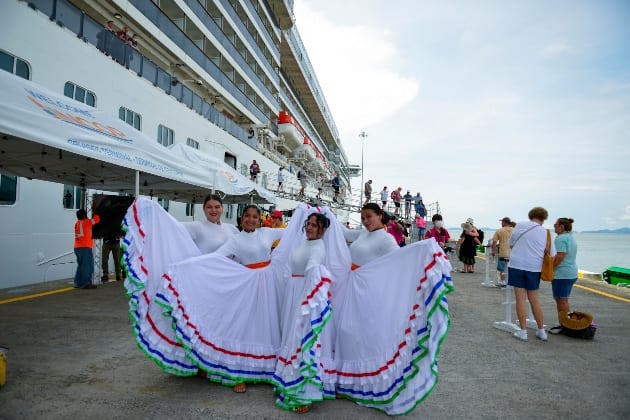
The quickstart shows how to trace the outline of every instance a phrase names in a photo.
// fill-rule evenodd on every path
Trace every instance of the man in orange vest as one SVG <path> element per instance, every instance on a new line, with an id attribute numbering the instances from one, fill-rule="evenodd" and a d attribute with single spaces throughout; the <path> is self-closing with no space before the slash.
<path id="1" fill-rule="evenodd" d="M 75 240 L 74 243 L 74 251 L 77 258 L 77 268 L 74 280 L 74 287 L 82 289 L 94 289 L 98 286 L 92 284 L 92 278 L 94 271 L 93 251 L 92 226 L 100 221 L 100 217 L 96 213 L 92 219 L 88 219 L 86 209 L 80 209 L 76 212 L 77 220 L 74 227 Z"/>

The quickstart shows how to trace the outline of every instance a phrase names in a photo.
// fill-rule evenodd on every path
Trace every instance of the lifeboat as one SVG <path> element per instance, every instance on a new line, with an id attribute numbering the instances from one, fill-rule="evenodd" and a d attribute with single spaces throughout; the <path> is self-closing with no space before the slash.
<path id="1" fill-rule="evenodd" d="M 308 138 L 304 137 L 303 142 L 301 145 L 293 150 L 293 156 L 298 157 L 304 158 L 308 162 L 314 162 L 316 159 L 316 155 L 311 143 Z"/>
<path id="2" fill-rule="evenodd" d="M 285 140 L 287 147 L 291 150 L 299 147 L 303 143 L 303 139 L 305 136 L 300 126 L 294 118 L 284 111 L 280 111 L 278 118 L 278 134 L 283 136 Z"/>

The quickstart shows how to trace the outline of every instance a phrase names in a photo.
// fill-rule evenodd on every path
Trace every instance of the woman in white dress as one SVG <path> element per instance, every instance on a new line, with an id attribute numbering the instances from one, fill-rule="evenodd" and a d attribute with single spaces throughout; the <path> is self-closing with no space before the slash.
<path id="1" fill-rule="evenodd" d="M 239 232 L 235 225 L 227 223 L 222 223 L 221 218 L 224 209 L 221 198 L 216 195 L 210 195 L 205 198 L 203 205 L 203 210 L 206 220 L 187 222 L 182 223 L 203 255 L 215 251 L 229 239 Z"/>
<path id="2" fill-rule="evenodd" d="M 337 395 L 354 401 L 361 405 L 376 408 L 390 414 L 407 414 L 430 393 L 437 380 L 437 357 L 440 345 L 446 334 L 449 323 L 448 307 L 445 296 L 453 289 L 450 275 L 451 267 L 443 252 L 434 240 L 421 241 L 399 249 L 392 236 L 385 231 L 386 216 L 378 204 L 370 203 L 361 208 L 362 223 L 367 230 L 361 233 L 347 232 L 346 237 L 354 240 L 349 249 L 353 268 L 346 281 L 339 281 L 338 295 L 333 301 L 335 337 L 333 346 Z"/>
<path id="3" fill-rule="evenodd" d="M 184 262 L 175 266 L 166 277 L 168 289 L 180 307 L 172 312 L 174 319 L 182 329 L 188 328 L 193 336 L 183 334 L 181 338 L 185 344 L 190 339 L 190 354 L 200 367 L 210 375 L 209 379 L 231 386 L 236 393 L 246 392 L 246 381 L 254 382 L 262 379 L 255 373 L 259 360 L 275 360 L 274 343 L 280 343 L 280 329 L 278 311 L 274 306 L 278 294 L 273 277 L 276 270 L 266 269 L 271 263 L 271 249 L 273 242 L 282 237 L 284 229 L 261 228 L 261 213 L 256 205 L 245 206 L 241 221 L 242 231 L 233 236 L 213 253 L 210 259 L 202 257 L 197 260 Z M 251 287 L 236 287 L 241 283 L 232 281 L 231 277 L 239 272 L 255 286 Z M 204 283 L 211 279 L 213 283 L 210 287 L 191 287 L 199 275 Z M 240 359 L 252 358 L 253 364 L 246 369 L 241 368 L 248 365 L 248 361 L 229 360 L 229 356 L 241 353 Z M 269 306 L 257 304 L 258 297 L 262 299 L 268 298 Z M 214 369 L 224 363 L 225 376 Z M 189 284 L 181 284 L 180 279 L 187 283 L 189 274 L 194 277 Z M 216 337 L 212 343 L 203 337 Z M 231 322 L 221 322 L 222 318 L 231 318 Z M 247 374 L 239 378 L 240 370 Z M 266 354 L 256 354 L 261 349 Z M 261 324 L 254 328 L 257 320 Z M 185 306 L 186 298 L 191 298 Z M 203 269 L 210 264 L 209 270 Z M 226 257 L 233 261 L 225 261 Z"/>
<path id="4" fill-rule="evenodd" d="M 278 384 L 275 391 L 278 395 L 276 404 L 280 407 L 302 413 L 308 411 L 312 402 L 323 400 L 322 384 L 319 374 L 319 355 L 318 340 L 321 332 L 331 316 L 330 302 L 327 295 L 331 280 L 331 275 L 323 265 L 326 261 L 326 247 L 322 238 L 330 225 L 330 218 L 317 211 L 309 215 L 302 227 L 307 237 L 293 248 L 290 259 L 291 278 L 287 286 L 283 301 L 282 327 L 282 341 L 276 366 L 275 379 Z M 320 295 L 320 299 L 312 300 L 314 294 Z"/>
<path id="5" fill-rule="evenodd" d="M 232 225 L 220 222 L 223 207 L 220 197 L 211 195 L 204 200 L 204 212 L 206 220 L 182 224 L 169 215 L 158 203 L 143 197 L 136 199 L 128 210 L 123 222 L 126 235 L 122 242 L 124 264 L 127 271 L 125 286 L 129 300 L 130 310 L 136 342 L 142 351 L 165 371 L 178 376 L 189 376 L 197 373 L 198 369 L 186 356 L 186 351 L 175 337 L 170 320 L 162 316 L 163 309 L 161 305 L 168 304 L 160 290 L 163 276 L 170 264 L 206 253 L 214 251 L 229 238 L 239 231 Z"/>

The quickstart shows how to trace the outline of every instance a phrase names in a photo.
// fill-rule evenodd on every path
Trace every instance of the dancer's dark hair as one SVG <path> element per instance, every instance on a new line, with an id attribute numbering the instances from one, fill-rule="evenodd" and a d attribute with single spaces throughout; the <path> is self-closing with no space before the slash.
<path id="1" fill-rule="evenodd" d="M 324 215 L 320 213 L 314 212 L 316 213 L 311 213 L 307 218 L 302 229 L 304 231 L 308 222 L 311 217 L 315 217 L 315 221 L 318 227 L 318 233 L 321 233 L 330 226 L 330 219 Z"/>
<path id="2" fill-rule="evenodd" d="M 251 208 L 255 209 L 259 216 L 260 218 L 261 212 L 261 211 L 259 207 L 253 204 L 252 204 L 245 206 L 243 210 L 242 214 L 245 214 L 246 211 Z"/>
<path id="3" fill-rule="evenodd" d="M 216 194 L 210 194 L 205 197 L 203 204 L 203 207 L 209 201 L 214 200 L 212 201 L 217 201 L 222 205 L 224 205 L 220 196 Z"/>
<path id="4" fill-rule="evenodd" d="M 391 219 L 390 217 L 378 204 L 374 203 L 367 203 L 362 207 L 362 211 L 365 210 L 371 210 L 376 214 L 381 217 L 382 223 L 385 224 Z"/>

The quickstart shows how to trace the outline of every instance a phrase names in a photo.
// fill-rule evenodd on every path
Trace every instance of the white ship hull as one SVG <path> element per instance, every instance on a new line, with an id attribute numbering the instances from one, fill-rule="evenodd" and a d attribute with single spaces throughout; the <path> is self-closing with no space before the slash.
<path id="1" fill-rule="evenodd" d="M 280 163 L 263 149 L 256 150 L 191 109 L 100 51 L 93 45 L 80 39 L 70 29 L 59 27 L 42 13 L 31 8 L 24 2 L 9 0 L 0 5 L 0 50 L 26 61 L 30 68 L 30 81 L 62 94 L 67 81 L 95 92 L 97 109 L 106 110 L 116 117 L 121 106 L 132 110 L 142 116 L 141 132 L 156 140 L 158 125 L 164 125 L 173 130 L 176 143 L 186 144 L 188 138 L 196 140 L 202 152 L 221 158 L 236 166 L 236 170 L 246 174 L 249 165 L 255 158 L 263 171 L 257 182 L 273 191 L 277 188 L 276 176 Z M 15 204 L 0 205 L 0 274 L 0 289 L 73 277 L 76 266 L 73 251 L 73 226 L 76 219 L 75 208 L 67 209 L 62 205 L 64 188 L 62 184 L 18 177 Z M 169 211 L 179 221 L 193 220 L 193 216 L 186 216 L 186 203 L 171 201 Z M 299 191 L 299 183 L 292 173 L 285 171 L 284 191 Z M 294 208 L 297 202 L 278 197 L 276 207 L 282 209 Z M 236 205 L 224 215 L 227 222 L 236 223 Z M 138 22 L 143 23 L 142 15 L 129 5 L 126 12 L 135 14 Z M 307 194 L 314 196 L 318 191 L 310 185 Z M 196 204 L 195 214 L 202 215 L 201 206 Z M 89 195 L 106 191 L 88 190 Z M 341 218 L 347 218 L 347 212 L 341 212 Z"/>

